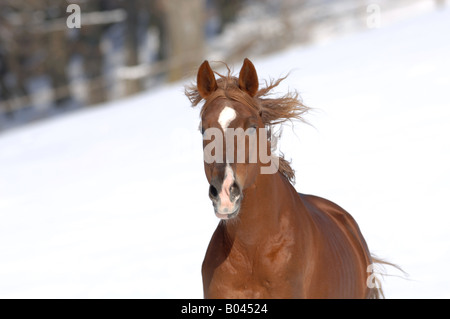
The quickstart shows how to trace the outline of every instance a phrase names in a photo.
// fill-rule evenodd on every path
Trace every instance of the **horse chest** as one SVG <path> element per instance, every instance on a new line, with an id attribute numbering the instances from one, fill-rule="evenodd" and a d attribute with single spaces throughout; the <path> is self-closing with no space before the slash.
<path id="1" fill-rule="evenodd" d="M 211 278 L 205 278 L 209 283 L 205 290 L 205 297 L 216 298 L 289 298 L 296 297 L 300 287 L 297 272 L 292 270 L 299 269 L 292 257 L 292 253 L 287 251 L 286 247 L 281 248 L 273 247 L 270 249 L 265 248 L 251 256 L 249 256 L 237 250 L 231 250 L 226 258 L 211 273 Z"/>

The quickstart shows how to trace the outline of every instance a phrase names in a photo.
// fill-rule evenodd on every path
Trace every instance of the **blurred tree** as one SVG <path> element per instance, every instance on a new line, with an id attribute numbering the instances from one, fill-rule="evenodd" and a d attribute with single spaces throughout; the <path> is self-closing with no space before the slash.
<path id="1" fill-rule="evenodd" d="M 443 0 L 435 0 L 436 6 L 439 8 L 437 9 L 441 9 L 445 7 L 445 2 L 447 1 Z"/>
<path id="2" fill-rule="evenodd" d="M 159 42 L 156 55 L 156 61 L 163 61 L 169 56 L 167 40 L 168 38 L 168 33 L 167 18 L 164 4 L 164 0 L 149 0 L 148 3 L 149 20 L 150 26 L 156 28 L 158 32 L 158 42 Z"/>
<path id="3" fill-rule="evenodd" d="M 87 88 L 88 92 L 88 104 L 92 105 L 106 101 L 106 85 L 103 76 L 104 58 L 101 45 L 102 36 L 106 26 L 93 24 L 89 25 L 83 25 L 83 18 L 81 21 L 82 25 L 79 31 L 78 37 L 76 41 L 76 52 L 81 54 L 84 67 L 84 75 L 88 82 Z M 103 9 L 101 0 L 90 0 L 80 4 L 82 13 L 99 11 Z"/>
<path id="4" fill-rule="evenodd" d="M 28 108 L 40 116 L 52 113 L 47 112 L 48 108 L 73 104 L 75 91 L 71 90 L 71 76 L 69 66 L 76 56 L 84 69 L 80 72 L 85 80 L 84 86 L 87 93 L 87 104 L 94 104 L 106 101 L 108 94 L 105 76 L 116 74 L 112 72 L 106 72 L 106 62 L 115 61 L 123 49 L 124 65 L 132 67 L 136 66 L 137 73 L 127 78 L 125 85 L 125 94 L 133 94 L 143 89 L 143 79 L 148 69 L 154 74 L 165 75 L 165 79 L 174 81 L 191 72 L 203 58 L 205 43 L 205 19 L 206 1 L 216 4 L 222 26 L 232 21 L 240 6 L 240 1 L 205 0 L 73 0 L 69 1 L 53 0 L 0 0 L 0 111 L 12 114 L 17 110 Z M 69 3 L 80 4 L 82 16 L 80 29 L 69 29 L 66 24 L 68 14 L 66 10 Z M 151 27 L 151 34 L 156 34 L 159 39 L 157 46 L 147 51 L 148 57 L 140 58 L 140 53 L 144 53 L 143 40 L 153 39 L 148 35 Z M 53 101 L 43 107 L 40 101 L 41 109 L 31 108 L 37 96 L 52 97 Z M 140 63 L 157 60 L 154 66 L 139 68 Z M 113 43 L 113 52 L 104 52 L 105 46 L 101 43 Z M 114 32 L 108 33 L 108 28 L 115 23 Z M 108 81 L 118 79 L 110 77 Z"/>
<path id="5" fill-rule="evenodd" d="M 3 50 L 5 66 L 2 68 L 4 73 L 0 80 L 1 81 L 2 97 L 10 100 L 6 102 L 6 114 L 13 115 L 15 110 L 20 104 L 30 106 L 30 101 L 26 84 L 28 75 L 32 70 L 30 69 L 32 54 L 33 37 L 30 33 L 31 28 L 27 27 L 32 18 L 32 9 L 26 7 L 22 1 L 12 2 L 12 1 L 0 2 L 0 45 Z M 20 23 L 23 27 L 17 27 Z"/>
<path id="6" fill-rule="evenodd" d="M 173 81 L 177 80 L 189 73 L 198 65 L 204 54 L 204 26 L 205 0 L 172 0 L 170 1 L 164 1 L 164 9 L 166 13 L 167 20 L 168 38 L 168 80 Z"/>
<path id="7" fill-rule="evenodd" d="M 137 66 L 139 63 L 139 47 L 138 34 L 139 22 L 140 18 L 139 14 L 144 8 L 143 2 L 138 0 L 136 1 L 124 1 L 124 7 L 126 11 L 127 15 L 126 22 L 125 50 L 126 58 L 126 66 Z M 143 89 L 141 79 L 139 78 L 133 78 L 125 80 L 125 87 L 126 95 L 131 95 L 141 91 Z"/>
<path id="8" fill-rule="evenodd" d="M 12 30 L 4 14 L 7 9 L 4 3 L 0 3 L 0 102 L 4 106 L 4 110 L 0 108 L 0 112 L 5 112 L 9 117 L 12 113 L 12 106 L 9 100 L 12 96 L 11 87 L 8 80 L 8 76 L 10 72 L 10 56 L 12 37 Z"/>
<path id="9" fill-rule="evenodd" d="M 44 40 L 40 44 L 44 47 L 45 55 L 45 59 L 42 72 L 49 75 L 51 85 L 53 90 L 54 102 L 57 107 L 64 106 L 71 98 L 71 94 L 69 86 L 69 80 L 67 68 L 72 54 L 72 51 L 67 37 L 68 29 L 65 27 L 46 32 L 40 32 L 37 36 Z M 65 19 L 67 3 L 62 2 L 51 2 L 42 7 L 45 11 L 46 20 L 51 22 L 57 19 Z"/>
<path id="10" fill-rule="evenodd" d="M 224 29 L 225 25 L 235 20 L 237 14 L 243 5 L 243 1 L 239 0 L 211 0 L 212 4 L 216 7 L 217 12 L 219 16 L 219 24 L 218 33 L 222 33 Z"/>

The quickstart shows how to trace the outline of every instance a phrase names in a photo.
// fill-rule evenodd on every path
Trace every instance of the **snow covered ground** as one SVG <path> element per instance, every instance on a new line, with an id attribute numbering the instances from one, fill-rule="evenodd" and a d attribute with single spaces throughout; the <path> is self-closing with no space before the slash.
<path id="1" fill-rule="evenodd" d="M 0 136 L 0 298 L 167 298 L 202 298 L 200 267 L 208 242 L 218 222 L 207 195 L 208 186 L 203 171 L 201 137 L 197 130 L 199 111 L 191 108 L 183 93 L 183 83 L 176 83 L 148 93 L 7 132 Z M 296 47 L 273 56 L 253 60 L 262 80 L 292 72 L 279 90 L 298 89 L 305 103 L 317 109 L 306 117 L 313 126 L 296 123 L 293 129 L 286 127 L 280 145 L 296 170 L 298 191 L 320 195 L 336 202 L 350 212 L 358 222 L 371 250 L 379 256 L 400 265 L 410 276 L 406 279 L 386 276 L 383 284 L 388 298 L 450 298 L 450 280 L 447 275 L 450 264 L 450 209 L 448 203 L 450 192 L 450 106 L 448 94 L 450 86 L 450 9 L 425 13 L 400 23 L 339 38 L 317 46 L 305 48 Z M 387 269 L 392 275 L 402 275 L 398 271 Z"/>

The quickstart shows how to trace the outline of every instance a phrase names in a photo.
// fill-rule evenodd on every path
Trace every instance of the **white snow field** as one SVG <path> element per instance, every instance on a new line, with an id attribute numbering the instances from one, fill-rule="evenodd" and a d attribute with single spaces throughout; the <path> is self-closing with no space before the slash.
<path id="1" fill-rule="evenodd" d="M 218 222 L 207 195 L 208 187 L 203 171 L 201 137 L 198 131 L 199 110 L 191 108 L 183 92 L 184 81 L 133 97 L 6 132 L 0 136 L 0 298 L 202 298 L 202 288 L 200 268 L 207 245 Z M 394 269 L 385 269 L 393 275 L 382 280 L 387 298 L 450 298 L 450 204 L 450 9 L 430 11 L 389 26 L 345 36 L 311 47 L 295 47 L 270 57 L 253 59 L 261 80 L 280 76 L 292 71 L 276 92 L 298 89 L 306 105 L 317 109 L 306 117 L 312 126 L 296 123 L 285 128 L 280 146 L 297 171 L 297 191 L 315 194 L 332 200 L 350 212 L 359 224 L 371 250 L 378 256 L 400 265 L 410 276 L 405 279 L 395 277 L 402 274 Z"/>

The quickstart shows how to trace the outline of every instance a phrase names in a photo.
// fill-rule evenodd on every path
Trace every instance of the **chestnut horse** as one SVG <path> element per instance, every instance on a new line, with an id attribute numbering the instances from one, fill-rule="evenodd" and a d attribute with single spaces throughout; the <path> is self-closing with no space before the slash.
<path id="1" fill-rule="evenodd" d="M 289 164 L 284 158 L 269 154 L 277 163 L 275 172 L 262 174 L 262 168 L 269 166 L 258 158 L 253 162 L 249 161 L 249 153 L 246 149 L 245 161 L 237 161 L 224 155 L 221 161 L 205 161 L 204 168 L 209 185 L 209 196 L 212 201 L 215 213 L 221 220 L 211 239 L 202 267 L 204 298 L 377 298 L 382 294 L 381 289 L 370 284 L 368 269 L 376 262 L 372 256 L 357 224 L 350 214 L 331 201 L 315 196 L 297 193 L 292 184 L 294 173 Z M 198 71 L 197 84 L 186 88 L 186 94 L 194 106 L 204 100 L 201 112 L 201 129 L 203 133 L 204 151 L 213 138 L 204 132 L 211 129 L 223 131 L 240 128 L 250 133 L 245 136 L 246 146 L 252 133 L 264 138 L 270 152 L 270 140 L 268 132 L 271 126 L 292 119 L 301 119 L 301 115 L 309 109 L 300 102 L 296 93 L 290 93 L 280 98 L 269 98 L 268 94 L 285 78 L 270 82 L 265 88 L 260 89 L 256 71 L 250 60 L 245 59 L 238 78 L 232 76 L 229 68 L 228 75 L 217 74 L 217 80 L 208 62 L 203 62 Z"/>

